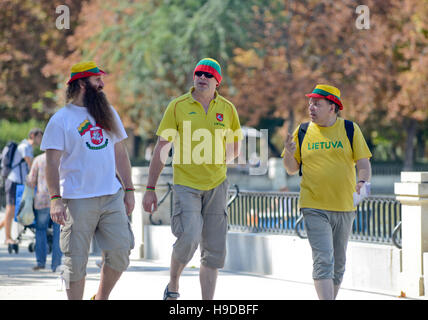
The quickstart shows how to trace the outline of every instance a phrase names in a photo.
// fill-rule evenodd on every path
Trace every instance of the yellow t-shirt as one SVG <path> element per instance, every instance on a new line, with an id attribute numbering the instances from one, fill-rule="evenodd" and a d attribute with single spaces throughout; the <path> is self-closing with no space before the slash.
<path id="1" fill-rule="evenodd" d="M 358 125 L 354 122 L 353 152 L 345 130 L 344 119 L 338 118 L 334 125 L 330 127 L 322 127 L 312 122 L 309 124 L 307 132 L 302 143 L 302 176 L 300 188 L 300 196 L 299 203 L 301 208 L 313 208 L 334 211 L 352 211 L 356 209 L 353 204 L 353 192 L 355 192 L 356 182 L 356 161 L 365 158 L 370 158 L 372 155 L 369 149 Z M 301 160 L 297 135 L 299 127 L 293 132 L 293 138 L 297 148 L 294 157 L 300 165 Z"/>
<path id="2" fill-rule="evenodd" d="M 243 139 L 238 115 L 234 105 L 216 92 L 214 98 L 211 102 L 207 114 L 201 104 L 192 97 L 193 86 L 189 92 L 171 101 L 167 108 L 156 133 L 159 136 L 173 143 L 174 147 L 173 167 L 174 171 L 174 184 L 178 184 L 191 187 L 200 190 L 210 190 L 221 184 L 226 178 L 227 168 L 225 162 L 226 143 L 233 143 Z"/>

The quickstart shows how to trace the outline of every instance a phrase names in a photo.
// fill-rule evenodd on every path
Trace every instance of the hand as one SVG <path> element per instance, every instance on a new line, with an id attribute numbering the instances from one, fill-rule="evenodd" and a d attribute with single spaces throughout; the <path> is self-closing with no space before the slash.
<path id="1" fill-rule="evenodd" d="M 143 202 L 142 204 L 145 211 L 152 214 L 157 210 L 157 196 L 155 192 L 153 191 L 146 191 L 143 198 Z"/>
<path id="2" fill-rule="evenodd" d="M 357 194 L 360 194 L 360 191 L 363 186 L 365 182 L 361 181 L 359 181 L 356 186 L 356 190 Z"/>
<path id="3" fill-rule="evenodd" d="M 293 156 L 296 150 L 296 144 L 293 140 L 293 138 L 291 134 L 289 132 L 285 141 L 284 147 L 285 147 L 286 154 L 287 152 L 289 153 Z"/>
<path id="4" fill-rule="evenodd" d="M 134 192 L 132 191 L 127 191 L 126 193 L 125 191 L 124 202 L 125 206 L 127 215 L 131 215 L 134 209 L 135 205 L 135 199 Z"/>
<path id="5" fill-rule="evenodd" d="M 52 199 L 51 204 L 50 213 L 52 221 L 56 223 L 61 225 L 65 225 L 65 221 L 67 220 L 67 215 L 65 207 L 63 202 L 61 198 L 53 200 Z"/>

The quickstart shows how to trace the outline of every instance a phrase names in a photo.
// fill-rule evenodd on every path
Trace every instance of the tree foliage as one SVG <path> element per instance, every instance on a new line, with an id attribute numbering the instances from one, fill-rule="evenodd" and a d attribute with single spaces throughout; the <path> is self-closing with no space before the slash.
<path id="1" fill-rule="evenodd" d="M 231 57 L 236 46 L 245 47 L 248 42 L 247 38 L 252 35 L 244 30 L 252 16 L 251 3 L 261 1 L 215 0 L 206 1 L 192 0 L 180 1 L 176 0 L 162 1 L 123 2 L 114 0 L 100 1 L 94 0 L 83 11 L 84 23 L 80 25 L 74 36 L 69 39 L 73 46 L 77 43 L 82 44 L 76 48 L 81 58 L 94 59 L 107 68 L 114 81 L 114 92 L 108 92 L 115 105 L 127 114 L 128 122 L 134 126 L 143 137 L 152 136 L 169 101 L 173 98 L 189 90 L 192 79 L 192 72 L 197 61 L 205 57 L 212 57 L 218 60 L 227 75 L 227 63 Z M 52 73 L 56 65 L 63 64 L 61 57 L 49 67 Z M 80 31 L 96 29 L 88 34 Z M 102 12 L 100 19 L 95 18 Z"/>
<path id="2" fill-rule="evenodd" d="M 237 105 L 242 124 L 269 129 L 271 141 L 281 150 L 285 132 L 294 130 L 298 123 L 307 119 L 307 99 L 304 94 L 310 92 L 317 83 L 327 83 L 340 87 L 344 105 L 343 116 L 358 122 L 376 155 L 393 159 L 405 159 L 408 167 L 413 163 L 415 154 L 425 156 L 423 138 L 427 136 L 427 99 L 425 87 L 428 79 L 428 0 L 364 0 L 370 11 L 370 29 L 360 31 L 355 24 L 358 15 L 355 10 L 361 3 L 356 0 L 333 1 L 329 0 L 169 0 L 121 1 L 117 0 L 57 1 L 40 0 L 35 2 L 6 0 L 1 2 L 0 37 L 0 112 L 12 118 L 48 114 L 53 102 L 62 105 L 61 94 L 68 78 L 71 65 L 82 59 L 93 59 L 110 74 L 105 79 L 108 97 L 120 112 L 126 126 L 145 138 L 152 137 L 169 101 L 188 90 L 192 81 L 192 72 L 197 60 L 211 56 L 222 64 L 224 78 L 220 91 Z M 72 30 L 59 32 L 54 26 L 54 6 L 63 2 L 71 7 Z M 12 106 L 23 112 L 12 113 Z M 40 113 L 32 107 L 37 107 L 46 113 Z M 52 99 L 55 85 L 58 89 Z"/>
<path id="3" fill-rule="evenodd" d="M 79 11 L 83 0 L 54 0 L 40 0 L 36 1 L 24 0 L 1 0 L 0 5 L 0 108 L 1 117 L 21 121 L 35 118 L 44 119 L 47 115 L 43 111 L 53 106 L 54 100 L 52 99 L 56 88 L 56 79 L 45 75 L 42 70 L 48 62 L 48 51 L 52 50 L 59 54 L 67 54 L 67 50 L 63 43 L 67 37 L 72 33 L 72 29 L 68 30 L 58 30 L 55 25 L 56 15 L 55 8 L 60 4 L 67 4 L 75 14 Z M 71 22 L 72 27 L 76 25 L 77 19 L 72 17 Z M 78 14 L 73 16 L 78 17 Z"/>
<path id="4" fill-rule="evenodd" d="M 343 116 L 359 122 L 368 138 L 386 138 L 391 141 L 389 152 L 397 157 L 397 148 L 402 150 L 408 167 L 412 165 L 416 136 L 421 136 L 420 130 L 426 130 L 427 102 L 424 86 L 427 82 L 428 70 L 426 65 L 428 52 L 427 39 L 427 1 L 409 0 L 404 2 L 396 0 L 378 1 L 366 1 L 370 11 L 370 30 L 360 30 L 355 27 L 357 1 L 272 1 L 268 8 L 259 8 L 256 17 L 261 27 L 250 50 L 237 49 L 234 57 L 232 82 L 237 86 L 235 101 L 245 109 L 243 113 L 251 124 L 258 126 L 268 118 L 282 117 L 287 122 L 281 133 L 284 137 L 286 126 L 289 132 L 306 117 L 307 100 L 303 94 L 311 91 L 316 83 L 329 83 L 341 88 L 344 105 Z"/>

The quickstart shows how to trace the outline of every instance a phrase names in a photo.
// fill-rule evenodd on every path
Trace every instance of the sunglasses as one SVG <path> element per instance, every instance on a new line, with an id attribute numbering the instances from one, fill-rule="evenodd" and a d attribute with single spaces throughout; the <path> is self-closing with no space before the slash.
<path id="1" fill-rule="evenodd" d="M 201 77 L 203 75 L 207 78 L 213 78 L 214 76 L 210 73 L 201 71 L 197 71 L 196 73 L 195 71 L 195 75 L 199 77 Z"/>

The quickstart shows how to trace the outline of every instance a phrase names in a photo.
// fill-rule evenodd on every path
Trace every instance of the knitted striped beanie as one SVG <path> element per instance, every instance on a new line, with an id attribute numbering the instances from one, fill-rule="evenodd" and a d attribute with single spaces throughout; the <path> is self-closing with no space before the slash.
<path id="1" fill-rule="evenodd" d="M 221 83 L 222 77 L 220 64 L 215 60 L 210 58 L 205 58 L 201 60 L 200 60 L 196 66 L 194 72 L 194 76 L 197 71 L 207 72 L 211 74 L 212 74 L 219 84 Z"/>

